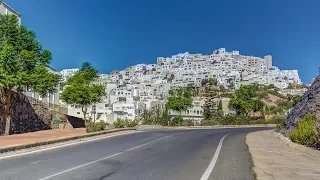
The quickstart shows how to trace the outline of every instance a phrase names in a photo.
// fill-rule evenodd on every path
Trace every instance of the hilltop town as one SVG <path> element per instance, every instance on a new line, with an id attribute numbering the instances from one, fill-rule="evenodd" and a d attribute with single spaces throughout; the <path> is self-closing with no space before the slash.
<path id="1" fill-rule="evenodd" d="M 155 107 L 163 107 L 167 96 L 170 89 L 185 87 L 200 87 L 203 79 L 216 79 L 219 85 L 230 91 L 237 89 L 242 85 L 256 84 L 265 85 L 273 85 L 278 88 L 280 93 L 285 95 L 289 94 L 296 95 L 302 95 L 306 90 L 306 88 L 300 88 L 293 90 L 287 88 L 292 84 L 302 84 L 297 70 L 281 70 L 272 64 L 272 55 L 267 55 L 263 58 L 251 56 L 241 55 L 239 51 L 234 51 L 228 52 L 224 47 L 207 54 L 192 54 L 187 52 L 178 54 L 171 57 L 157 57 L 157 64 L 139 64 L 128 67 L 124 70 L 119 71 L 115 70 L 108 74 L 100 74 L 99 83 L 105 85 L 106 95 L 102 102 L 94 105 L 94 108 L 97 114 L 97 119 L 105 120 L 109 122 L 113 122 L 119 118 L 131 119 L 132 120 L 142 113 L 143 109 L 149 109 Z M 189 118 L 202 119 L 202 107 L 204 100 L 200 98 L 194 98 L 194 106 L 190 109 L 189 114 L 185 114 Z M 82 117 L 81 108 L 77 105 L 68 105 L 68 111 L 69 115 Z M 65 81 L 75 73 L 79 69 L 65 69 L 60 72 Z M 228 98 L 222 98 L 223 106 L 227 108 Z M 89 112 L 93 112 L 91 107 Z M 225 108 L 225 112 L 230 112 Z"/>

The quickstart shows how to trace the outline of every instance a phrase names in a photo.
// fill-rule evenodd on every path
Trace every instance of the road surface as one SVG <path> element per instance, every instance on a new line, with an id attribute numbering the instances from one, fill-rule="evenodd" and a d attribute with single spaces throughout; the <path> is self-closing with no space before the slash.
<path id="1" fill-rule="evenodd" d="M 227 180 L 231 179 L 240 180 L 249 180 L 253 179 L 251 168 L 250 154 L 245 143 L 245 137 L 247 133 L 252 131 L 268 129 L 269 128 L 236 128 L 232 129 L 217 129 L 183 130 L 141 132 L 123 135 L 52 149 L 29 154 L 0 159 L 0 180 L 62 180 L 223 180 Z"/>

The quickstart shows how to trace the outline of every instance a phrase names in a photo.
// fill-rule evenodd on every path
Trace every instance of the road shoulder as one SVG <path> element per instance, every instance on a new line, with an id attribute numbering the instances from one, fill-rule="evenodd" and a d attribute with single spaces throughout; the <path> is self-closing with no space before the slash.
<path id="1" fill-rule="evenodd" d="M 249 148 L 252 157 L 253 165 L 253 170 L 257 179 L 262 180 L 286 179 L 297 180 L 303 179 L 316 180 L 320 179 L 320 158 L 313 155 L 304 151 L 303 152 L 304 148 L 298 149 L 293 147 L 300 147 L 291 144 L 288 139 L 285 142 L 285 138 L 275 133 L 274 134 L 274 130 L 268 130 L 264 131 L 260 131 L 249 133 L 246 138 L 246 142 Z M 309 152 L 315 150 L 307 148 Z"/>

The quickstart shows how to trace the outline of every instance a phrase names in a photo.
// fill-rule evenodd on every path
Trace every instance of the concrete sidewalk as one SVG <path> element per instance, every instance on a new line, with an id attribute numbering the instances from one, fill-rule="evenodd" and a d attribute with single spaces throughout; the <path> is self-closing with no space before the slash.
<path id="1" fill-rule="evenodd" d="M 265 131 L 260 131 L 247 134 L 246 142 L 249 148 L 250 153 L 251 153 L 254 166 L 253 169 L 255 173 L 258 180 L 320 180 L 320 158 L 304 151 L 300 151 L 294 148 L 290 147 L 285 143 L 277 137 L 273 130 L 269 130 Z M 316 152 L 314 153 L 317 154 L 317 150 L 308 149 Z"/>
<path id="2" fill-rule="evenodd" d="M 49 130 L 33 132 L 29 133 L 12 135 L 8 136 L 0 136 L 0 153 L 17 150 L 28 148 L 45 145 L 63 142 L 66 141 L 95 136 L 107 134 L 116 132 L 125 131 L 132 131 L 136 129 L 132 128 L 112 129 L 91 133 L 86 133 L 86 129 L 84 128 L 78 128 L 76 129 L 63 129 Z"/>

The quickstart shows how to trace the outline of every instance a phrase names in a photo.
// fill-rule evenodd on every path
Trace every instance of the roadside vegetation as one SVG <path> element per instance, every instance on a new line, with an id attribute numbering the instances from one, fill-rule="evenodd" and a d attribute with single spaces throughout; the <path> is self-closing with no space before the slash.
<path id="1" fill-rule="evenodd" d="M 119 119 L 113 123 L 114 127 L 117 128 L 125 128 L 134 127 L 138 125 L 140 123 L 136 120 L 120 119 Z"/>
<path id="2" fill-rule="evenodd" d="M 140 124 L 170 126 L 201 126 L 224 125 L 238 125 L 261 124 L 276 124 L 281 125 L 287 114 L 289 109 L 292 108 L 301 97 L 297 96 L 284 96 L 278 93 L 278 89 L 272 85 L 267 86 L 255 85 L 245 85 L 234 91 L 229 91 L 218 84 L 217 80 L 211 79 L 203 79 L 200 87 L 194 87 L 192 86 L 185 88 L 170 90 L 168 101 L 164 109 L 155 109 L 147 110 L 146 108 L 138 120 Z M 203 97 L 205 101 L 203 108 L 203 120 L 199 121 L 192 119 L 183 119 L 180 114 L 192 107 L 192 97 L 196 97 Z M 231 112 L 230 114 L 224 114 L 222 107 L 222 102 L 215 100 L 225 96 L 223 95 L 228 94 L 227 97 L 231 97 L 229 105 Z M 169 119 L 168 112 L 173 110 L 179 112 L 179 116 Z"/>
<path id="3" fill-rule="evenodd" d="M 292 141 L 303 145 L 320 149 L 320 133 L 316 126 L 316 121 L 315 117 L 310 114 L 307 114 L 302 120 L 298 121 L 296 128 L 295 128 L 290 132 L 289 136 Z"/>
<path id="4" fill-rule="evenodd" d="M 103 121 L 98 122 L 96 123 L 88 121 L 87 121 L 85 125 L 86 125 L 86 132 L 89 133 L 93 132 L 97 132 L 105 130 L 106 127 L 110 125 L 109 124 Z"/>
<path id="5" fill-rule="evenodd" d="M 177 89 L 173 89 L 169 90 L 169 94 L 168 101 L 166 105 L 166 109 L 174 111 L 179 112 L 179 118 L 175 118 L 176 122 L 178 126 L 182 125 L 182 119 L 181 114 L 183 111 L 187 111 L 188 109 L 192 107 L 193 100 L 192 97 L 192 93 L 191 88 L 181 88 Z"/>
<path id="6" fill-rule="evenodd" d="M 229 91 L 222 86 L 221 87 L 215 79 L 204 79 L 201 83 L 201 87 L 197 87 L 191 86 L 184 88 L 171 89 L 169 92 L 168 100 L 163 108 L 144 109 L 144 111 L 135 120 L 119 119 L 112 124 L 116 128 L 134 127 L 140 124 L 145 125 L 178 126 L 202 126 L 225 125 L 238 125 L 271 124 L 277 124 L 278 128 L 280 129 L 289 109 L 293 107 L 300 99 L 300 96 L 284 96 L 278 93 L 278 89 L 272 85 L 267 86 L 255 85 L 245 85 L 236 90 Z M 202 97 L 205 101 L 203 108 L 203 115 L 204 119 L 200 121 L 193 119 L 182 118 L 181 114 L 193 106 L 193 97 Z M 217 101 L 217 99 L 224 97 L 230 97 L 229 107 L 232 113 L 224 114 L 221 100 Z M 178 115 L 170 118 L 168 113 L 171 111 L 175 111 Z"/>

